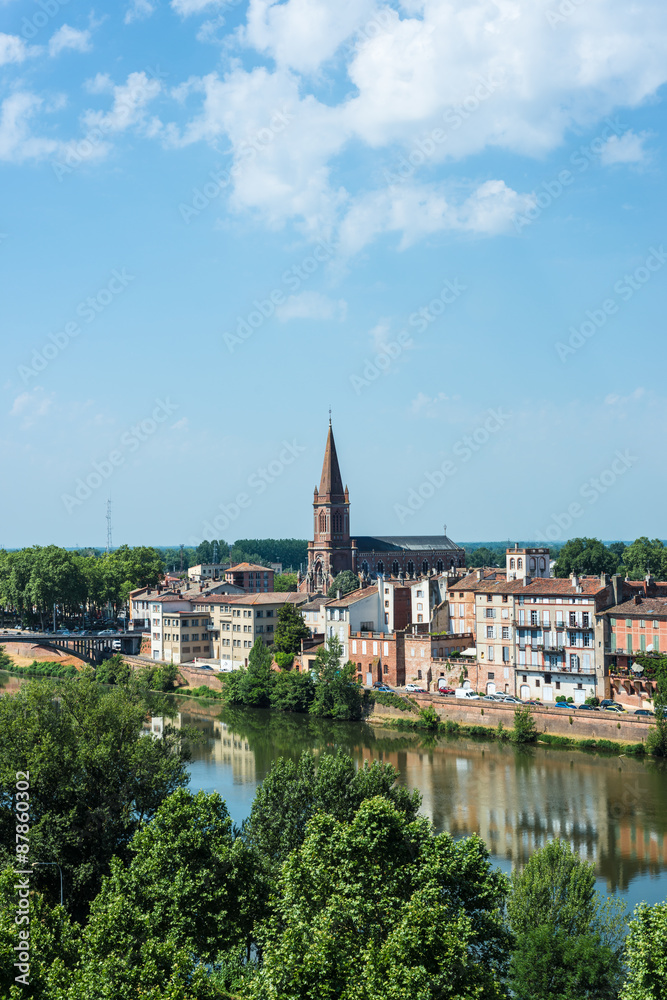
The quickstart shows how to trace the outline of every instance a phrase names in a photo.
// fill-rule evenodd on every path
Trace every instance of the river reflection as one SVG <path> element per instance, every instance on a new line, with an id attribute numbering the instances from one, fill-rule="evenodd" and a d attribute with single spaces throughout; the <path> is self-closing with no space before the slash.
<path id="1" fill-rule="evenodd" d="M 252 709 L 218 709 L 217 705 L 182 703 L 178 724 L 197 728 L 204 739 L 193 746 L 192 788 L 219 791 L 226 800 L 232 817 L 239 824 L 249 813 L 255 790 L 277 757 L 297 758 L 303 750 L 321 751 L 341 747 L 359 762 L 378 759 L 393 764 L 406 787 L 419 789 L 423 798 L 422 809 L 438 831 L 447 830 L 457 837 L 476 832 L 484 839 L 497 863 L 505 870 L 524 863 L 534 850 L 556 836 L 568 840 L 581 856 L 595 864 L 601 890 L 623 895 L 631 906 L 642 898 L 654 902 L 667 897 L 667 768 L 664 763 L 536 747 L 526 749 L 465 739 L 429 739 L 366 724 L 339 723 Z"/>

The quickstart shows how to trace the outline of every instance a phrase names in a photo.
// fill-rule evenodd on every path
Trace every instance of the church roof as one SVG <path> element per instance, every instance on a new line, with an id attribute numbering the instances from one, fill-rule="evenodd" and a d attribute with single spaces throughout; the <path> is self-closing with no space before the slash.
<path id="1" fill-rule="evenodd" d="M 355 536 L 357 552 L 423 551 L 454 550 L 461 550 L 462 547 L 453 542 L 448 536 Z"/>
<path id="2" fill-rule="evenodd" d="M 328 496 L 331 499 L 335 497 L 343 499 L 344 493 L 342 481 L 331 424 L 330 422 L 329 426 L 324 459 L 320 483 L 319 492 L 320 497 Z"/>

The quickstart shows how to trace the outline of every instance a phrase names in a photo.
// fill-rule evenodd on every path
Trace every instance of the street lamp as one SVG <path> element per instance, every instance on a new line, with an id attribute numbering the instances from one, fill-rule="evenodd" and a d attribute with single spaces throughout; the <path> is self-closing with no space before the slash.
<path id="1" fill-rule="evenodd" d="M 62 870 L 59 864 L 55 862 L 33 862 L 31 867 L 42 866 L 55 866 L 58 868 L 60 876 L 60 904 L 64 909 L 63 892 L 63 883 Z"/>

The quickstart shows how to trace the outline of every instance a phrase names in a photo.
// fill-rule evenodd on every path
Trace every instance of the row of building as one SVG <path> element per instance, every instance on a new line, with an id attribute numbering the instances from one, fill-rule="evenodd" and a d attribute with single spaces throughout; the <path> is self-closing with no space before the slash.
<path id="1" fill-rule="evenodd" d="M 434 688 L 441 677 L 454 686 L 467 682 L 477 691 L 513 693 L 523 700 L 553 701 L 561 695 L 579 704 L 591 696 L 629 695 L 650 699 L 651 686 L 634 660 L 635 654 L 667 651 L 667 582 L 625 580 L 618 576 L 552 578 L 548 548 L 507 548 L 505 568 L 465 570 L 465 550 L 446 536 L 350 536 L 349 489 L 343 486 L 332 429 L 329 425 L 320 485 L 313 491 L 314 537 L 308 546 L 308 568 L 299 578 L 296 594 L 274 591 L 274 568 L 243 564 L 225 569 L 213 566 L 193 567 L 189 581 L 133 592 L 130 604 L 132 620 L 144 631 L 152 659 L 176 663 L 209 662 L 226 671 L 247 664 L 249 652 L 257 638 L 271 645 L 279 608 L 287 602 L 298 607 L 311 634 L 297 660 L 297 669 L 310 669 L 319 647 L 332 635 L 341 641 L 343 661 L 352 660 L 362 684 L 384 681 L 393 687 L 412 683 Z M 326 596 L 338 574 L 349 569 L 359 580 L 359 588 L 345 595 Z"/>

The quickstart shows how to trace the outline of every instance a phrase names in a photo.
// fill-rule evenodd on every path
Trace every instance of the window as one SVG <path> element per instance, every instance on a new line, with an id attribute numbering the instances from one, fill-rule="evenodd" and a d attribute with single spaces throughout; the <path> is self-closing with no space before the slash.
<path id="1" fill-rule="evenodd" d="M 517 567 L 518 569 L 522 569 L 523 563 L 521 558 L 520 557 L 517 561 Z"/>
<path id="2" fill-rule="evenodd" d="M 487 594 L 487 602 L 491 602 L 493 599 L 493 595 L 491 594 Z"/>
<path id="3" fill-rule="evenodd" d="M 639 627 L 642 628 L 646 627 L 645 626 L 645 620 L 641 619 L 640 619 L 639 623 Z"/>
<path id="4" fill-rule="evenodd" d="M 414 564 L 412 561 L 408 561 L 407 565 L 407 569 L 408 575 L 412 576 L 414 573 Z"/>
<path id="5" fill-rule="evenodd" d="M 423 604 L 420 602 L 418 602 L 417 605 L 417 610 L 419 611 L 423 610 Z"/>
<path id="6" fill-rule="evenodd" d="M 489 619 L 491 619 L 495 618 L 495 609 L 491 608 L 486 608 L 485 611 L 485 617 Z"/>
<path id="7" fill-rule="evenodd" d="M 382 560 L 379 560 L 377 564 L 376 569 L 378 574 L 383 575 L 384 573 L 384 564 Z"/>
<path id="8" fill-rule="evenodd" d="M 590 616 L 588 612 L 584 612 L 582 615 L 582 623 L 584 627 L 589 627 L 590 623 Z"/>
<path id="9" fill-rule="evenodd" d="M 319 533 L 325 533 L 326 529 L 326 518 L 324 512 L 320 512 L 319 517 Z"/>
<path id="10" fill-rule="evenodd" d="M 442 560 L 438 560 L 436 564 L 436 570 L 438 574 L 442 573 L 444 568 Z"/>
<path id="11" fill-rule="evenodd" d="M 495 638 L 495 627 L 493 626 L 486 626 L 486 635 L 487 639 L 491 639 Z"/>
<path id="12" fill-rule="evenodd" d="M 388 665 L 386 664 L 384 664 L 383 669 L 384 674 L 388 674 Z"/>
<path id="13" fill-rule="evenodd" d="M 508 646 L 503 646 L 502 649 L 502 654 L 503 662 L 508 663 L 510 658 L 510 651 Z"/>
<path id="14" fill-rule="evenodd" d="M 489 661 L 493 661 L 494 657 L 494 647 L 492 646 L 488 646 L 487 649 L 487 657 Z"/>
<path id="15" fill-rule="evenodd" d="M 417 617 L 418 623 L 422 623 L 423 621 L 423 615 L 419 613 Z"/>
<path id="16" fill-rule="evenodd" d="M 561 682 L 556 680 L 555 685 L 556 690 L 560 690 L 561 684 Z"/>
<path id="17" fill-rule="evenodd" d="M 416 593 L 417 598 L 423 598 L 424 594 L 423 590 L 417 590 Z"/>
<path id="18" fill-rule="evenodd" d="M 422 572 L 424 576 L 428 575 L 429 569 L 429 564 L 427 560 L 423 560 L 422 567 Z"/>
<path id="19" fill-rule="evenodd" d="M 392 573 L 394 576 L 398 576 L 400 569 L 399 563 L 395 560 L 392 565 Z"/>
<path id="20" fill-rule="evenodd" d="M 357 652 L 357 642 L 356 640 L 352 640 L 352 652 L 355 653 Z"/>
<path id="21" fill-rule="evenodd" d="M 387 626 L 389 623 L 389 613 L 387 612 L 385 612 L 384 617 L 384 622 Z"/>
<path id="22" fill-rule="evenodd" d="M 510 569 L 515 569 L 515 562 L 514 558 L 511 558 L 510 561 Z"/>
<path id="23" fill-rule="evenodd" d="M 653 629 L 656 630 L 659 628 L 659 622 L 656 620 L 654 620 L 653 623 Z"/>
<path id="24" fill-rule="evenodd" d="M 417 675 L 417 679 L 421 680 L 422 678 L 422 671 L 420 670 L 418 670 Z"/>
<path id="25" fill-rule="evenodd" d="M 507 640 L 509 640 L 510 637 L 509 632 L 509 627 L 507 626 L 503 626 L 502 629 L 502 639 Z"/>
<path id="26" fill-rule="evenodd" d="M 259 618 L 263 617 L 263 612 L 262 610 L 258 610 L 257 612 L 256 610 L 256 617 Z"/>
<path id="27" fill-rule="evenodd" d="M 504 594 L 502 596 L 502 602 L 504 603 L 508 603 L 508 595 Z"/>

